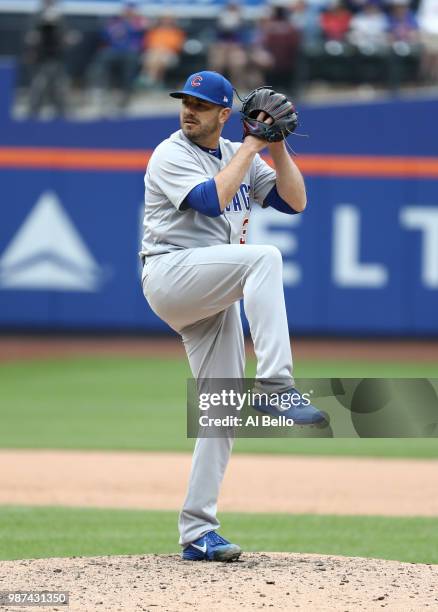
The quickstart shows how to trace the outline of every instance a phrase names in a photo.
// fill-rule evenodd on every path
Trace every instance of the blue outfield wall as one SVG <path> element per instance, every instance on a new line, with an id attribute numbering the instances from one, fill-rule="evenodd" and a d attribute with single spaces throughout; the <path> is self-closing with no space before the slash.
<path id="1" fill-rule="evenodd" d="M 143 170 L 137 169 L 123 170 L 35 167 L 21 163 L 9 168 L 7 153 L 27 148 L 103 149 L 147 152 L 177 127 L 177 116 L 124 121 L 102 121 L 89 123 L 13 121 L 3 116 L 0 125 L 1 222 L 0 227 L 0 329 L 118 330 L 159 332 L 169 329 L 148 308 L 141 291 L 138 256 L 143 204 Z M 438 335 L 438 178 L 432 174 L 421 177 L 330 175 L 313 171 L 306 176 L 309 204 L 306 213 L 292 217 L 254 206 L 250 222 L 250 241 L 277 245 L 283 253 L 285 293 L 290 327 L 295 334 Z M 311 138 L 289 139 L 301 155 L 394 156 L 438 157 L 436 121 L 437 100 L 393 101 L 364 105 L 301 108 L 301 131 L 310 133 Z M 227 128 L 227 137 L 239 138 L 238 117 Z"/>

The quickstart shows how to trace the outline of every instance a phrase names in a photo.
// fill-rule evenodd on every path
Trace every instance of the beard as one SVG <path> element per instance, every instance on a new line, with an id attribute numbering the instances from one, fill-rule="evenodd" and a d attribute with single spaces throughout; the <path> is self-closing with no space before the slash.
<path id="1" fill-rule="evenodd" d="M 213 134 L 217 133 L 220 127 L 219 121 L 215 120 L 203 125 L 199 123 L 193 124 L 188 124 L 181 120 L 181 128 L 185 136 L 190 140 L 196 144 L 201 144 L 210 138 Z"/>

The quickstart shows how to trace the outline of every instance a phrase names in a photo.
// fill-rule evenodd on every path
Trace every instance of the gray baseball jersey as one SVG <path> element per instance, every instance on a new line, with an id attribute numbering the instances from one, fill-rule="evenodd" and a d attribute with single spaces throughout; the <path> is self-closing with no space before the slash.
<path id="1" fill-rule="evenodd" d="M 275 171 L 257 155 L 245 176 L 234 198 L 219 217 L 209 217 L 192 209 L 180 210 L 181 205 L 188 194 L 194 187 L 212 178 L 227 165 L 241 145 L 220 137 L 219 145 L 222 155 L 221 160 L 192 143 L 180 129 L 161 143 L 155 150 L 149 162 L 145 177 L 145 210 L 144 225 L 145 229 L 140 256 L 161 254 L 181 249 L 227 244 L 244 243 L 247 224 L 253 202 L 263 203 L 264 199 L 275 184 Z"/>

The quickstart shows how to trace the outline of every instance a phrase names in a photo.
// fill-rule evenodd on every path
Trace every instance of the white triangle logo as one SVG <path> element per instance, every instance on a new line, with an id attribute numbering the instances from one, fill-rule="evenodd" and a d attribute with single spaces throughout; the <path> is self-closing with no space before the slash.
<path id="1" fill-rule="evenodd" d="M 43 193 L 7 247 L 0 259 L 0 289 L 10 289 L 77 291 L 95 292 L 99 289 L 102 272 L 82 238 L 61 205 L 55 193 L 48 191 Z"/>

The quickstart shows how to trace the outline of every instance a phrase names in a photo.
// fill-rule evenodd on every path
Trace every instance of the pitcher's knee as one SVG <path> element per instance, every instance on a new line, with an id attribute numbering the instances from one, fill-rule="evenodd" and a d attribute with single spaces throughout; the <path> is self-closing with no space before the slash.
<path id="1" fill-rule="evenodd" d="M 270 245 L 261 245 L 260 248 L 260 254 L 264 261 L 271 267 L 277 267 L 281 268 L 283 263 L 282 259 L 282 255 L 280 251 L 277 247 Z"/>

